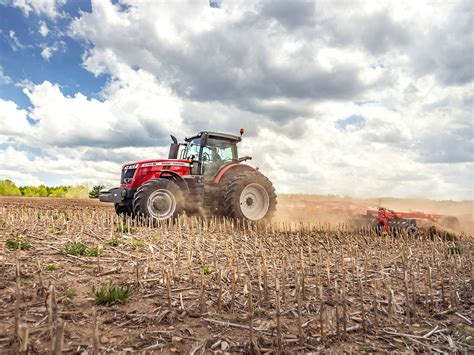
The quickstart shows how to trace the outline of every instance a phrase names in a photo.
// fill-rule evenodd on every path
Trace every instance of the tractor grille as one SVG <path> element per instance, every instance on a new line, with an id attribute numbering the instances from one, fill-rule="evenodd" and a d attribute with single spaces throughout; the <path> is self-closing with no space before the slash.
<path id="1" fill-rule="evenodd" d="M 122 171 L 121 180 L 121 184 L 130 184 L 132 181 L 133 176 L 136 170 L 137 169 L 125 169 L 123 170 Z"/>

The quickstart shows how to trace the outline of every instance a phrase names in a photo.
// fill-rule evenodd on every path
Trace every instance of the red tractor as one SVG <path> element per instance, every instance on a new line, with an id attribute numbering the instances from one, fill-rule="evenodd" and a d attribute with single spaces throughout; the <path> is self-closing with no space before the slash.
<path id="1" fill-rule="evenodd" d="M 203 131 L 192 137 L 185 139 L 185 143 L 180 143 L 172 136 L 168 159 L 154 159 L 127 164 L 122 167 L 121 186 L 107 191 L 102 191 L 99 197 L 100 201 L 114 203 L 117 214 L 149 217 L 156 220 L 164 220 L 175 217 L 184 212 L 188 214 L 216 215 L 245 220 L 257 221 L 271 218 L 275 211 L 277 205 L 275 190 L 270 180 L 254 168 L 242 163 L 252 158 L 247 156 L 239 157 L 237 146 L 244 132 L 242 128 L 239 136 L 214 132 Z"/>

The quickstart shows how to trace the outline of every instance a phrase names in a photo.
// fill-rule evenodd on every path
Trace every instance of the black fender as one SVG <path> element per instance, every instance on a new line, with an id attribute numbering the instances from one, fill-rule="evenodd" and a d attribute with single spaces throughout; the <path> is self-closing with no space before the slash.
<path id="1" fill-rule="evenodd" d="M 235 173 L 245 171 L 256 171 L 258 170 L 248 165 L 240 163 L 231 163 L 226 165 L 225 165 L 219 169 L 214 178 L 213 181 L 216 184 L 220 184 L 221 180 L 223 179 L 225 175 L 231 172 L 235 174 Z"/>
<path id="2" fill-rule="evenodd" d="M 159 171 L 159 175 L 156 177 L 161 178 L 170 179 L 178 185 L 184 193 L 189 194 L 189 188 L 186 182 L 182 177 L 182 176 L 175 172 L 170 170 L 163 170 Z"/>

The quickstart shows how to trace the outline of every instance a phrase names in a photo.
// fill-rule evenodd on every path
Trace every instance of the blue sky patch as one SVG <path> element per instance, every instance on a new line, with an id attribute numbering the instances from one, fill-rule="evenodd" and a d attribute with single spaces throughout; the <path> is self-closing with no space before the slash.
<path id="1" fill-rule="evenodd" d="M 72 18 L 80 15 L 80 11 L 85 12 L 91 11 L 90 1 L 74 1 L 68 3 L 59 10 L 65 14 L 52 20 L 44 16 L 39 16 L 31 11 L 27 18 L 20 9 L 6 6 L 0 4 L 1 19 L 0 24 L 0 65 L 4 75 L 9 77 L 12 81 L 0 83 L 0 92 L 2 99 L 15 101 L 21 108 L 26 109 L 30 103 L 23 91 L 25 84 L 40 84 L 46 80 L 59 85 L 64 95 L 74 96 L 78 91 L 90 98 L 101 99 L 99 94 L 108 79 L 108 75 L 95 76 L 82 67 L 82 55 L 87 48 L 88 44 L 77 41 L 67 35 L 68 27 Z M 48 31 L 46 35 L 42 35 L 39 30 L 42 23 L 46 25 Z"/>
<path id="2" fill-rule="evenodd" d="M 10 142 L 7 144 L 0 144 L 0 151 L 4 150 L 10 147 L 14 148 L 15 150 L 25 152 L 29 160 L 33 160 L 36 156 L 39 156 L 53 158 L 53 157 L 43 150 L 41 148 L 37 147 L 28 146 L 24 144 L 15 142 Z"/>
<path id="3" fill-rule="evenodd" d="M 377 101 L 373 100 L 364 100 L 362 101 L 358 101 L 354 102 L 355 105 L 360 106 L 376 106 L 381 104 Z"/>
<path id="4" fill-rule="evenodd" d="M 220 8 L 221 6 L 221 1 L 219 0 L 209 0 L 209 6 L 212 8 Z"/>
<path id="5" fill-rule="evenodd" d="M 366 121 L 364 117 L 359 115 L 354 114 L 344 119 L 337 120 L 336 123 L 336 127 L 340 129 L 341 130 L 346 130 L 348 126 L 353 126 L 359 129 L 363 129 L 366 125 Z"/>

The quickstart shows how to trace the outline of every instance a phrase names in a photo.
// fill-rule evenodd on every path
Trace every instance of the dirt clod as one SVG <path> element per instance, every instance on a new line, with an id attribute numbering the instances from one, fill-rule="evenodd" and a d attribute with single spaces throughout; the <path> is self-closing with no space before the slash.
<path id="1" fill-rule="evenodd" d="M 227 351 L 229 349 L 229 345 L 226 341 L 222 341 L 221 344 L 221 350 L 223 351 Z"/>
<path id="2" fill-rule="evenodd" d="M 171 339 L 172 343 L 178 343 L 182 341 L 183 339 L 181 337 L 177 336 L 173 336 Z"/>

